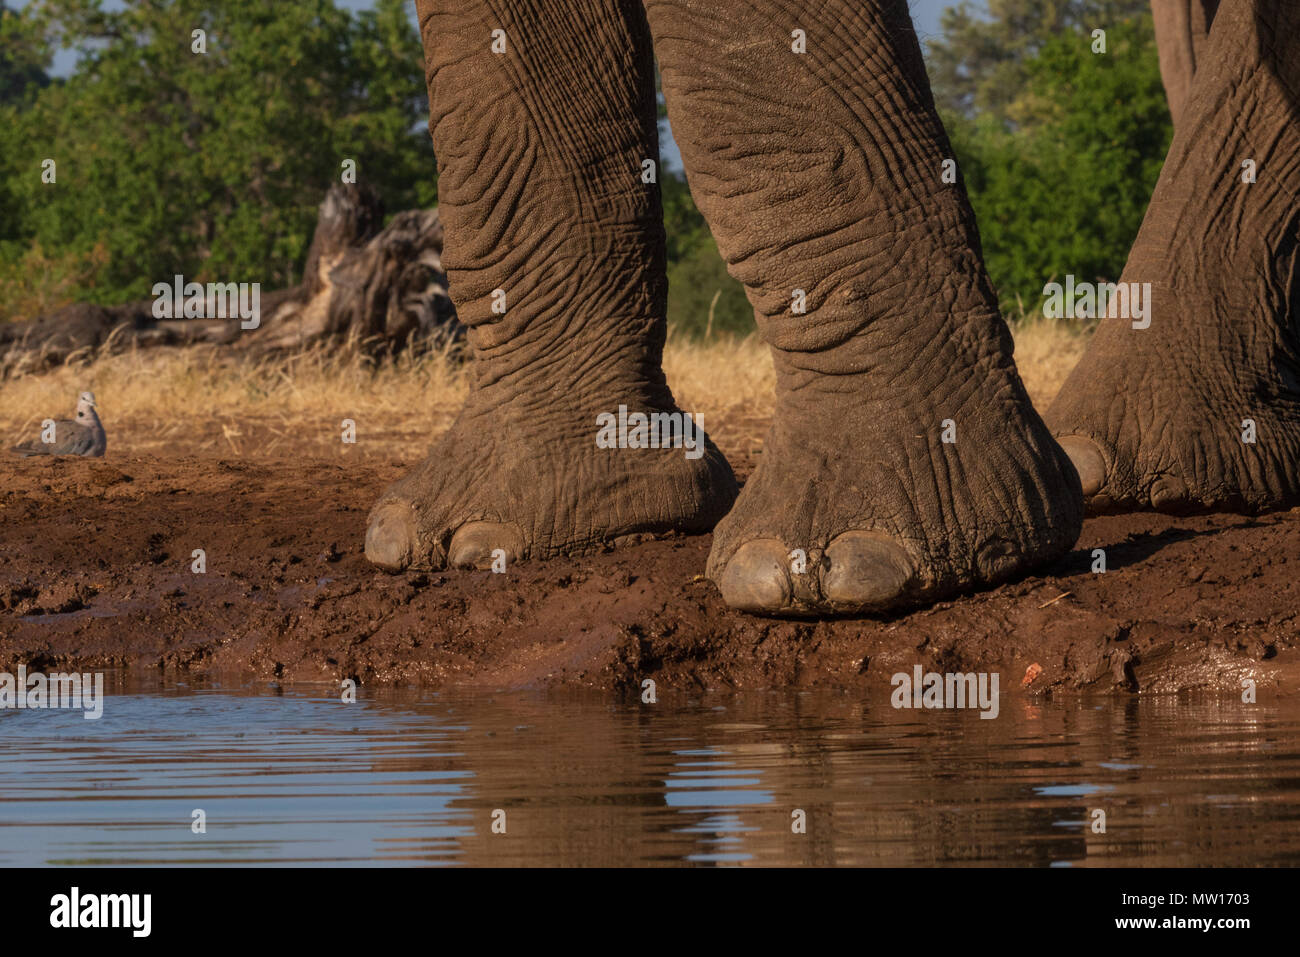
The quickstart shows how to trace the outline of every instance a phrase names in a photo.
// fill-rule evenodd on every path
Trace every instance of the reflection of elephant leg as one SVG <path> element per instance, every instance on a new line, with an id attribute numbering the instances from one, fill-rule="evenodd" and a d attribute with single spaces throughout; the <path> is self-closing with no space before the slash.
<path id="1" fill-rule="evenodd" d="M 696 201 L 709 222 L 732 274 L 746 285 L 763 336 L 771 346 L 778 379 L 776 416 L 759 467 L 716 533 L 708 570 L 731 605 L 752 610 L 803 612 L 881 608 L 1000 580 L 1067 552 L 1078 535 L 1082 510 L 1076 475 L 1031 405 L 1012 362 L 1012 344 L 984 269 L 974 219 L 962 185 L 946 177 L 952 152 L 937 116 L 905 0 L 833 0 L 811 5 L 764 0 L 722 6 L 673 0 L 646 0 L 670 114 Z"/>
<path id="2" fill-rule="evenodd" d="M 1048 414 L 1096 507 L 1152 507 L 1164 510 L 1219 508 L 1252 511 L 1300 500 L 1300 6 L 1288 0 L 1223 0 L 1150 206 L 1122 277 L 1122 283 L 1149 284 L 1150 299 L 1145 317 L 1105 319 Z"/>
<path id="3" fill-rule="evenodd" d="M 600 415 L 676 411 L 660 367 L 665 331 L 665 249 L 657 187 L 642 180 L 647 161 L 658 162 L 653 60 L 644 12 L 637 0 L 522 0 L 508 4 L 474 0 L 419 0 L 418 9 L 424 44 L 450 289 L 473 351 L 473 379 L 467 405 L 424 462 L 387 490 L 371 514 L 365 553 L 381 567 L 487 565 L 498 548 L 514 559 L 580 550 L 629 533 L 710 528 L 730 505 L 736 490 L 730 468 L 715 448 L 658 448 L 599 448 L 596 442 Z"/>
<path id="4" fill-rule="evenodd" d="M 1204 53 L 1204 48 L 1220 0 L 1151 0 L 1162 80 L 1167 94 L 1171 115 L 1177 123 L 1190 92 L 1192 80 Z"/>

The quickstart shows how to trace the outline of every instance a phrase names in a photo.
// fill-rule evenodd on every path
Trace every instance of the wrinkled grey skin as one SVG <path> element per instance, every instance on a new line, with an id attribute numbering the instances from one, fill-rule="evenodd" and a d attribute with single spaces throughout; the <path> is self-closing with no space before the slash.
<path id="1" fill-rule="evenodd" d="M 475 356 L 475 382 L 464 412 L 425 462 L 389 489 L 372 512 L 366 554 L 381 567 L 485 565 L 492 554 L 542 558 L 649 531 L 717 527 L 707 571 L 731 606 L 763 613 L 818 614 L 888 609 L 1001 580 L 1063 555 L 1079 534 L 1084 491 L 1096 507 L 1269 508 L 1295 500 L 1300 446 L 1296 330 L 1300 12 L 1281 0 L 1235 0 L 1155 9 L 1178 133 L 1124 278 L 1155 287 L 1151 327 L 1107 320 L 1051 411 L 1069 459 L 1032 409 L 1011 359 L 1011 343 L 984 270 L 975 223 L 962 186 L 941 176 L 951 150 L 936 114 L 903 0 L 708 3 L 679 0 L 490 3 L 419 0 L 451 286 Z M 689 461 L 676 450 L 596 449 L 594 419 L 616 409 L 675 410 L 660 368 L 664 328 L 664 252 L 657 191 L 639 178 L 644 160 L 657 160 L 652 50 L 693 193 L 734 276 L 744 283 L 777 372 L 776 416 L 759 467 L 740 495 L 720 452 Z M 1241 189 L 1240 159 L 1253 158 L 1268 177 Z M 1267 440 L 1247 447 L 1237 431 L 1249 417 Z M 507 51 L 490 52 L 492 31 L 504 30 Z M 805 33 L 807 53 L 791 51 L 791 31 Z M 499 294 L 511 302 L 504 315 L 491 307 Z"/>
<path id="2" fill-rule="evenodd" d="M 1121 281 L 1151 283 L 1150 327 L 1137 328 L 1125 318 L 1104 319 L 1047 415 L 1076 466 L 1091 508 L 1098 510 L 1149 508 L 1176 512 L 1209 509 L 1255 512 L 1300 502 L 1300 184 L 1300 3 L 1271 0 L 1221 0 L 1207 37 L 1193 44 L 1199 50 L 1183 107 L 1175 110 L 1175 136 Z"/>
<path id="3" fill-rule="evenodd" d="M 1182 112 L 1190 95 L 1192 82 L 1199 63 L 1203 63 L 1210 29 L 1221 0 L 1151 0 L 1162 79 L 1175 125 L 1180 125 Z"/>
<path id="4" fill-rule="evenodd" d="M 944 182 L 944 161 L 953 155 L 936 113 L 904 0 L 708 4 L 683 0 L 548 2 L 419 0 L 451 291 L 474 353 L 475 379 L 465 410 L 423 463 L 385 492 L 371 515 L 366 555 L 382 568 L 486 566 L 497 548 L 511 558 L 548 557 L 647 531 L 717 528 L 707 571 L 733 607 L 768 613 L 814 614 L 884 609 L 1002 580 L 1065 554 L 1078 535 L 1083 511 L 1077 475 L 1027 399 L 983 264 L 974 219 L 960 182 Z M 663 234 L 657 189 L 640 178 L 644 160 L 658 160 L 652 54 L 659 60 L 668 108 L 692 189 L 733 275 L 744 283 L 777 370 L 776 413 L 760 466 L 736 501 L 732 472 L 715 448 L 693 462 L 676 450 L 597 449 L 594 422 L 602 411 L 676 408 L 661 371 L 665 293 Z M 806 32 L 807 53 L 792 51 L 794 29 Z M 497 29 L 506 31 L 506 53 L 489 49 Z M 495 289 L 507 296 L 505 315 L 492 311 Z M 791 309 L 796 289 L 806 294 L 806 312 Z"/>

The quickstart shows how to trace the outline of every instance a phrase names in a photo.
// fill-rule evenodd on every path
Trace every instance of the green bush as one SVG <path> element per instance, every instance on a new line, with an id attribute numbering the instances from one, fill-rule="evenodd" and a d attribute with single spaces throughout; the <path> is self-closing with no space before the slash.
<path id="1" fill-rule="evenodd" d="M 744 335 L 754 331 L 753 312 L 742 285 L 730 276 L 702 215 L 695 206 L 683 177 L 667 172 L 661 179 L 661 185 L 668 255 L 668 322 L 676 334 L 698 338 L 707 335 L 734 334 Z"/>
<path id="2" fill-rule="evenodd" d="M 390 212 L 436 203 L 436 173 L 427 131 L 422 52 L 406 0 L 377 0 L 375 10 L 353 14 L 329 0 L 268 3 L 263 0 L 146 0 L 108 11 L 101 0 L 34 0 L 16 12 L 0 2 L 0 265 L 11 303 L 0 302 L 0 314 L 28 311 L 34 303 L 67 299 L 114 303 L 146 296 L 154 283 L 180 273 L 193 280 L 259 281 L 276 288 L 296 280 L 314 226 L 317 206 L 345 159 L 355 159 L 360 177 L 378 189 Z M 1146 0 L 1077 0 L 1043 7 L 1032 0 L 993 0 L 988 19 L 959 8 L 945 16 L 946 37 L 932 44 L 935 87 L 978 221 L 987 264 L 1006 312 L 1036 312 L 1044 283 L 1070 273 L 1087 280 L 1117 280 L 1149 199 L 1171 134 L 1149 14 L 1134 15 Z M 752 332 L 752 310 L 740 285 L 729 276 L 682 176 L 661 176 L 668 258 L 668 319 L 676 331 L 694 336 Z M 52 53 L 64 46 L 81 54 L 71 77 L 49 78 Z M 52 266 L 50 283 L 25 281 L 33 257 Z M 1092 53 L 1090 28 L 1106 23 L 1108 52 Z M 206 30 L 207 53 L 191 52 L 191 31 Z M 57 183 L 42 183 L 42 162 L 57 162 Z"/>
<path id="3" fill-rule="evenodd" d="M 1091 282 L 1118 280 L 1144 216 L 1171 138 L 1171 124 L 1160 78 L 1150 15 L 1109 24 L 1106 54 L 1092 53 L 1090 32 L 1071 28 L 1054 36 L 1020 66 L 1030 92 L 1021 98 L 1022 122 L 1008 123 L 989 111 L 974 118 L 947 112 L 944 117 L 977 219 L 986 263 L 1006 314 L 1037 313 L 1045 283 L 1069 274 Z"/>
<path id="4" fill-rule="evenodd" d="M 0 13 L 7 62 L 48 66 L 50 51 L 60 46 L 75 48 L 81 56 L 71 77 L 20 91 L 9 88 L 0 109 L 0 181 L 8 185 L 0 240 L 41 246 L 55 255 L 102 245 L 108 254 L 99 276 L 80 290 L 88 300 L 109 303 L 145 297 L 154 283 L 178 273 L 195 280 L 260 281 L 273 288 L 295 282 L 315 225 L 317 206 L 347 159 L 355 160 L 359 177 L 377 188 L 391 211 L 432 204 L 436 197 L 431 143 L 418 122 L 427 117 L 420 42 L 404 0 L 378 0 L 375 10 L 353 14 L 326 0 L 268 3 L 263 0 L 150 0 L 107 12 L 99 0 L 35 0 L 20 11 Z M 42 182 L 42 163 L 49 158 L 56 162 L 54 184 Z M 206 53 L 193 52 L 192 30 L 206 31 Z"/>

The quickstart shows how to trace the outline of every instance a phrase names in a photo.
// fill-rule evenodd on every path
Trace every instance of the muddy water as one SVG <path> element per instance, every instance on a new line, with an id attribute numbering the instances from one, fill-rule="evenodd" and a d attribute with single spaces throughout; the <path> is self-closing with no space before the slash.
<path id="1" fill-rule="evenodd" d="M 1234 699 L 1183 697 L 1120 698 L 1032 704 L 1005 696 L 997 719 L 981 720 L 976 712 L 896 711 L 884 700 L 821 692 L 690 697 L 661 692 L 657 704 L 567 693 L 475 695 L 363 690 L 357 703 L 345 704 L 321 687 L 140 685 L 111 675 L 102 719 L 89 722 L 73 711 L 0 711 L 0 864 L 662 864 L 775 864 L 1276 865 L 1300 860 L 1300 703 L 1244 705 Z M 204 811 L 207 833 L 193 833 L 194 810 Z M 793 833 L 796 810 L 804 812 L 807 833 Z"/>

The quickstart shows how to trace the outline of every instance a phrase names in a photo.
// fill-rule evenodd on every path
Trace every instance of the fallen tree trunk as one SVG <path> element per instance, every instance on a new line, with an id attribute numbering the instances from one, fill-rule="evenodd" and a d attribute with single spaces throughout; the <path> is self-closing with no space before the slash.
<path id="1" fill-rule="evenodd" d="M 441 261 L 443 230 L 436 210 L 402 211 L 384 228 L 382 203 L 368 187 L 334 185 L 323 202 L 300 284 L 262 295 L 257 327 L 229 318 L 157 318 L 154 298 L 112 307 L 78 303 L 32 320 L 0 325 L 0 378 L 41 371 L 106 352 L 211 343 L 255 360 L 318 345 L 335 346 L 350 342 L 376 358 L 412 349 L 439 348 L 463 337 L 463 327 L 457 322 Z"/>

